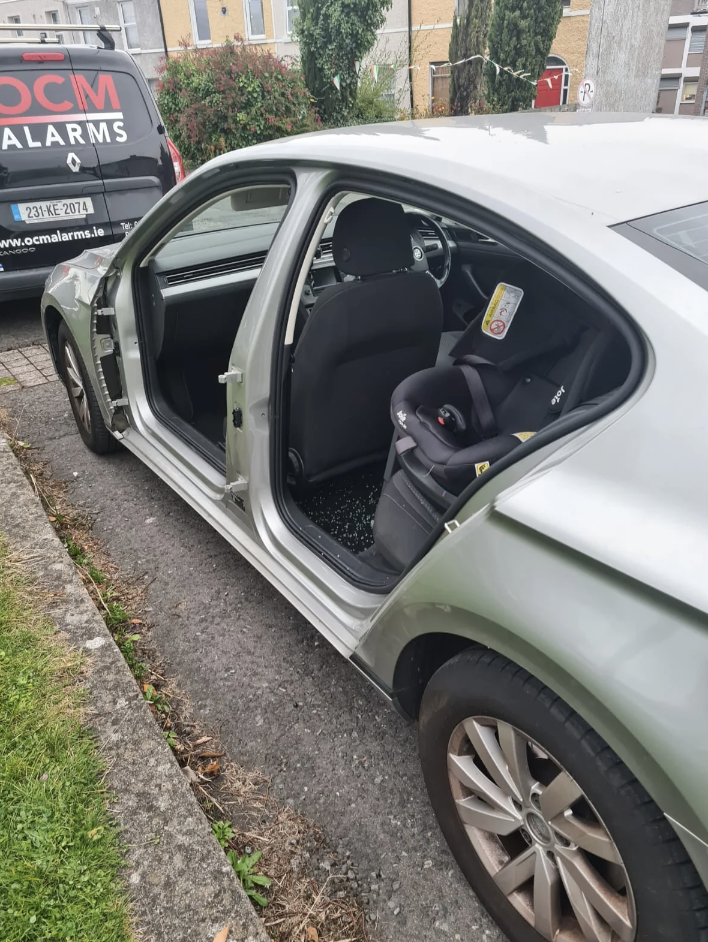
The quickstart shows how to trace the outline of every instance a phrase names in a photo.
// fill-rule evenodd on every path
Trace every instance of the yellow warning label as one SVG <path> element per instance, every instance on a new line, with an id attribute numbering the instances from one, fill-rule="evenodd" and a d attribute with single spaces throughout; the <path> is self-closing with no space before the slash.
<path id="1" fill-rule="evenodd" d="M 499 283 L 496 288 L 490 301 L 482 323 L 481 331 L 489 337 L 500 340 L 504 338 L 510 327 L 524 294 L 523 289 L 504 283 Z"/>
<path id="2" fill-rule="evenodd" d="M 532 431 L 530 432 L 523 432 L 513 433 L 514 437 L 516 437 L 520 442 L 524 442 L 533 437 L 536 433 Z"/>
<path id="3" fill-rule="evenodd" d="M 476 477 L 478 477 L 483 473 L 487 471 L 490 467 L 490 462 L 486 461 L 475 464 Z"/>

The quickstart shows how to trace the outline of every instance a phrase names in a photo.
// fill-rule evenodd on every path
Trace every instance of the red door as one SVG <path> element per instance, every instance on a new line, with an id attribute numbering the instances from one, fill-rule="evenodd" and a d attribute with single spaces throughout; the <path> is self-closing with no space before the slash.
<path id="1" fill-rule="evenodd" d="M 563 79 L 565 70 L 561 67 L 555 67 L 546 69 L 538 83 L 537 90 L 537 96 L 533 106 L 536 108 L 548 107 L 560 105 L 562 101 Z M 550 86 L 547 79 L 550 80 Z"/>

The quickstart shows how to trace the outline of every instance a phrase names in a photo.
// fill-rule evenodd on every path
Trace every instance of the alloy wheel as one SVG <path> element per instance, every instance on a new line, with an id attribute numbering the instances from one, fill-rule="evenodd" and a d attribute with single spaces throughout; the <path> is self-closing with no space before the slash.
<path id="1" fill-rule="evenodd" d="M 65 341 L 64 348 L 64 358 L 68 383 L 68 392 L 74 402 L 76 414 L 87 432 L 91 432 L 91 419 L 86 391 L 74 353 L 69 343 Z"/>
<path id="2" fill-rule="evenodd" d="M 448 745 L 448 776 L 456 808 L 472 847 L 500 891 L 542 938 L 555 942 L 632 942 L 636 934 L 636 913 L 628 875 L 614 840 L 580 786 L 555 759 L 518 728 L 490 717 L 479 716 L 467 718 L 454 729 Z"/>

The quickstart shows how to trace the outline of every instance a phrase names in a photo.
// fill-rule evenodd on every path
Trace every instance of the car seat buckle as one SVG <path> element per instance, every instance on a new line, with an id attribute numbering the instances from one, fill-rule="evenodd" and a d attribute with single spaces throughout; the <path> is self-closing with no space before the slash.
<path id="1" fill-rule="evenodd" d="M 452 532 L 460 527 L 460 523 L 455 519 L 450 521 L 445 522 L 444 528 L 448 534 L 452 534 Z"/>

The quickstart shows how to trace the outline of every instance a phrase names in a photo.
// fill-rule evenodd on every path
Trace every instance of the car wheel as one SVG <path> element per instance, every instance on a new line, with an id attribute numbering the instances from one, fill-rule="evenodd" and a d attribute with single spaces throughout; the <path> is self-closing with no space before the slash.
<path id="1" fill-rule="evenodd" d="M 703 942 L 708 929 L 708 895 L 674 830 L 649 795 L 616 754 L 572 708 L 528 672 L 488 650 L 469 649 L 439 668 L 425 690 L 419 718 L 420 753 L 427 789 L 441 827 L 459 865 L 479 897 L 512 942 Z"/>
<path id="2" fill-rule="evenodd" d="M 66 324 L 62 322 L 59 327 L 58 340 L 59 366 L 69 398 L 73 414 L 80 434 L 86 446 L 96 454 L 104 454 L 114 451 L 119 444 L 106 427 L 92 386 L 88 377 L 84 364 Z"/>

